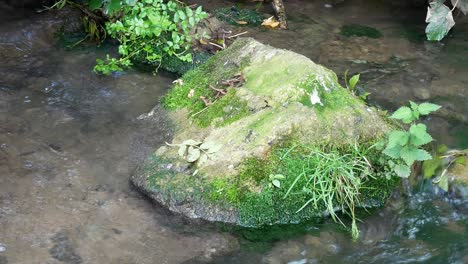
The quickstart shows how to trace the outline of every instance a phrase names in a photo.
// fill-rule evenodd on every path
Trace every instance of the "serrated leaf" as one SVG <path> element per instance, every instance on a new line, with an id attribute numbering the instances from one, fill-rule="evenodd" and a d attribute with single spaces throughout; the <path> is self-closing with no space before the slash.
<path id="1" fill-rule="evenodd" d="M 416 102 L 410 101 L 409 101 L 411 108 L 413 111 L 418 109 L 418 104 L 414 103 Z"/>
<path id="2" fill-rule="evenodd" d="M 393 169 L 396 174 L 400 177 L 405 178 L 409 177 L 409 176 L 411 173 L 410 167 L 404 164 L 397 164 Z"/>
<path id="3" fill-rule="evenodd" d="M 449 31 L 455 24 L 452 14 L 451 9 L 446 6 L 438 1 L 430 2 L 430 6 L 428 9 L 426 19 L 426 23 L 429 23 L 426 28 L 426 35 L 428 40 L 435 41 L 439 41 L 446 36 Z"/>
<path id="4" fill-rule="evenodd" d="M 404 146 L 400 152 L 400 155 L 407 165 L 410 166 L 412 165 L 414 161 L 422 161 L 431 159 L 432 157 L 427 151 L 410 146 Z"/>
<path id="5" fill-rule="evenodd" d="M 281 186 L 281 185 L 280 181 L 275 179 L 275 180 L 272 181 L 272 183 L 275 187 L 280 188 Z"/>
<path id="6" fill-rule="evenodd" d="M 422 170 L 424 178 L 428 179 L 434 176 L 436 171 L 439 167 L 441 164 L 442 159 L 439 157 L 435 157 L 435 158 L 428 160 L 424 161 L 422 165 Z"/>
<path id="7" fill-rule="evenodd" d="M 196 146 L 201 144 L 202 143 L 201 141 L 197 141 L 190 139 L 186 140 L 182 142 L 183 145 Z"/>
<path id="8" fill-rule="evenodd" d="M 466 0 L 451 0 L 452 4 L 453 5 L 455 6 L 456 4 L 456 8 L 460 9 L 463 13 L 465 15 L 467 15 L 468 13 L 468 1 Z"/>
<path id="9" fill-rule="evenodd" d="M 428 103 L 423 103 L 418 106 L 418 110 L 421 115 L 427 115 L 432 112 L 436 111 L 442 107 L 439 105 Z"/>
<path id="10" fill-rule="evenodd" d="M 200 154 L 201 154 L 199 149 L 192 146 L 191 145 L 188 149 L 188 151 L 186 159 L 189 162 L 194 162 L 200 158 Z"/>
<path id="11" fill-rule="evenodd" d="M 392 131 L 389 135 L 389 139 L 388 141 L 387 148 L 392 148 L 397 145 L 399 145 L 403 146 L 407 144 L 409 139 L 409 135 L 408 133 L 404 131 L 396 130 L 397 131 Z"/>
<path id="12" fill-rule="evenodd" d="M 402 147 L 403 146 L 397 145 L 391 148 L 387 147 L 382 153 L 386 154 L 386 155 L 395 159 L 396 159 L 400 158 L 400 154 Z"/>
<path id="13" fill-rule="evenodd" d="M 416 125 L 412 125 L 409 130 L 410 134 L 410 143 L 416 146 L 421 146 L 430 142 L 434 139 L 427 133 L 426 129 L 427 129 L 425 125 L 423 124 L 418 124 Z"/>
<path id="14" fill-rule="evenodd" d="M 405 106 L 401 107 L 393 113 L 389 118 L 401 120 L 405 123 L 409 123 L 413 121 L 413 117 L 411 109 L 408 107 Z"/>
<path id="15" fill-rule="evenodd" d="M 181 144 L 178 151 L 179 156 L 182 157 L 186 156 L 187 152 L 187 146 L 182 144 Z"/>
<path id="16" fill-rule="evenodd" d="M 354 88 L 358 82 L 360 77 L 360 74 L 356 74 L 358 75 L 354 75 L 349 81 L 349 86 L 350 90 L 354 90 Z"/>

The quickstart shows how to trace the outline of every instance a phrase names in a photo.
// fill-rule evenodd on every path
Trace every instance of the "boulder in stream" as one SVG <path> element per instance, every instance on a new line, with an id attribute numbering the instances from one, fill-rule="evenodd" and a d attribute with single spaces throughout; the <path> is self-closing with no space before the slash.
<path id="1" fill-rule="evenodd" d="M 377 109 L 371 108 L 339 84 L 335 73 L 300 54 L 267 46 L 249 38 L 237 40 L 228 48 L 218 53 L 198 68 L 187 73 L 179 79 L 163 100 L 163 105 L 171 110 L 170 117 L 177 129 L 172 142 L 154 152 L 131 178 L 134 185 L 154 200 L 173 211 L 189 217 L 253 227 L 266 225 L 296 223 L 351 206 L 376 206 L 384 204 L 397 182 L 378 175 L 385 167 L 378 161 L 381 154 L 370 146 L 379 140 L 390 128 Z M 354 204 L 339 204 L 345 191 L 355 191 L 359 200 Z M 326 198 L 334 203 L 327 205 Z"/>

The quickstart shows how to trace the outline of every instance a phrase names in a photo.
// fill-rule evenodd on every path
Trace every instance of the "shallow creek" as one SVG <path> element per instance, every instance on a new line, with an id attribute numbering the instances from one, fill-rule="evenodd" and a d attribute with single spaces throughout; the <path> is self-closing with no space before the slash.
<path id="1" fill-rule="evenodd" d="M 347 232 L 328 221 L 291 228 L 274 229 L 262 234 L 245 231 L 229 233 L 223 228 L 178 217 L 147 201 L 130 187 L 128 179 L 137 165 L 154 149 L 170 139 L 171 129 L 165 120 L 165 112 L 157 107 L 150 118 L 137 118 L 151 110 L 171 84 L 173 76 L 162 74 L 157 76 L 131 71 L 107 77 L 97 76 L 91 72 L 95 59 L 109 52 L 109 47 L 91 48 L 67 51 L 49 40 L 61 17 L 45 14 L 14 17 L 11 9 L 0 10 L 0 264 L 14 263 L 254 263 L 467 263 L 468 250 L 468 207 L 466 200 L 439 195 L 428 185 L 423 183 L 384 209 L 374 210 L 370 216 L 363 216 L 361 241 L 352 242 Z M 466 18 L 458 19 L 455 33 L 443 44 L 425 44 L 417 35 L 414 40 L 403 36 L 402 32 L 422 30 L 416 25 L 425 19 L 420 12 L 401 12 L 407 7 L 355 3 L 326 8 L 323 1 L 287 1 L 291 31 L 269 31 L 247 28 L 260 40 L 277 47 L 293 49 L 337 71 L 363 72 L 364 88 L 371 92 L 370 101 L 391 110 L 409 100 L 436 100 L 448 110 L 427 121 L 437 140 L 459 148 L 467 148 L 468 23 Z M 337 37 L 341 25 L 350 23 L 366 24 L 382 30 L 384 38 L 365 42 Z M 232 4 L 232 1 L 204 1 L 208 8 Z"/>

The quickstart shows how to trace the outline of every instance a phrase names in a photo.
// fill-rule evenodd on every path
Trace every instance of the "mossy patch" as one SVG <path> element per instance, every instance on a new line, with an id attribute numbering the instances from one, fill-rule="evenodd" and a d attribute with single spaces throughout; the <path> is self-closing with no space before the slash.
<path id="1" fill-rule="evenodd" d="M 363 25 L 355 24 L 349 24 L 351 25 L 346 25 L 342 26 L 340 34 L 347 37 L 355 36 L 358 37 L 381 38 L 383 35 L 381 32 L 376 29 L 375 28 Z"/>
<path id="2" fill-rule="evenodd" d="M 310 159 L 306 158 L 311 148 L 302 146 L 288 147 L 283 145 L 274 149 L 266 159 L 250 158 L 243 161 L 237 180 L 228 182 L 224 180 L 216 180 L 211 184 L 217 187 L 209 194 L 213 201 L 219 199 L 223 201 L 230 200 L 239 211 L 240 222 L 244 226 L 256 227 L 266 225 L 297 223 L 316 218 L 320 218 L 326 214 L 327 206 L 323 202 L 312 203 L 300 210 L 310 199 L 310 191 L 322 191 L 307 189 L 310 179 L 304 176 L 314 174 L 314 168 L 310 166 Z M 398 182 L 396 179 L 388 180 L 382 177 L 370 177 L 363 180 L 360 197 L 362 203 L 356 206 L 382 206 Z M 281 182 L 281 189 L 270 184 L 269 174 L 282 174 L 287 178 Z M 338 148 L 333 151 L 339 151 L 344 156 L 356 151 L 350 148 Z M 367 153 L 367 148 L 363 147 L 359 150 L 373 157 L 378 157 L 378 153 Z M 323 151 L 334 149 L 323 145 Z M 225 191 L 224 195 L 220 195 L 220 190 Z M 376 172 L 382 168 L 375 167 Z M 344 205 L 337 204 L 338 209 Z M 294 185 L 294 189 L 288 189 Z"/>
<path id="3" fill-rule="evenodd" d="M 221 8 L 214 11 L 215 16 L 219 19 L 228 23 L 232 25 L 239 26 L 259 26 L 263 22 L 263 18 L 262 14 L 255 10 L 249 9 L 244 9 L 236 7 L 229 7 L 225 8 Z M 244 21 L 247 24 L 243 24 Z"/>
<path id="4" fill-rule="evenodd" d="M 195 122 L 203 127 L 210 125 L 214 119 L 223 118 L 222 122 L 218 123 L 218 125 L 228 124 L 248 114 L 248 110 L 245 106 L 246 104 L 235 97 L 235 92 L 231 91 L 227 95 L 220 99 L 215 98 L 216 92 L 209 86 L 222 88 L 219 81 L 231 78 L 241 71 L 244 66 L 248 63 L 248 57 L 242 58 L 237 58 L 231 55 L 239 53 L 236 49 L 242 48 L 242 41 L 231 45 L 231 52 L 222 51 L 209 59 L 204 64 L 197 68 L 189 71 L 183 75 L 181 84 L 176 84 L 163 98 L 162 102 L 165 107 L 170 110 L 175 110 L 183 108 L 187 108 Z M 201 96 L 214 103 L 207 107 L 200 98 Z M 224 109 L 230 105 L 232 111 L 222 111 L 230 109 Z"/>

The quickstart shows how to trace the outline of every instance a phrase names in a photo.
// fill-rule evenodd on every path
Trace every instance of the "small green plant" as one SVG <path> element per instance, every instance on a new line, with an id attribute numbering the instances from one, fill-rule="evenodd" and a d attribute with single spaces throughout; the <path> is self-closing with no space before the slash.
<path id="1" fill-rule="evenodd" d="M 180 157 L 182 157 L 188 162 L 193 163 L 198 162 L 199 165 L 205 162 L 209 159 L 211 155 L 215 153 L 221 149 L 222 145 L 218 144 L 214 142 L 210 141 L 203 142 L 190 139 L 186 140 L 179 144 L 173 144 L 165 143 L 169 146 L 179 147 L 178 153 Z"/>
<path id="2" fill-rule="evenodd" d="M 393 172 L 400 177 L 407 178 L 411 172 L 411 168 L 415 161 L 423 161 L 432 159 L 432 156 L 421 147 L 429 143 L 434 139 L 427 133 L 427 129 L 425 125 L 420 123 L 419 124 L 415 123 L 422 115 L 427 115 L 439 109 L 439 105 L 428 103 L 417 104 L 411 101 L 410 102 L 410 107 L 405 106 L 401 107 L 392 114 L 389 118 L 399 120 L 406 124 L 411 124 L 408 130 L 394 130 L 390 132 L 386 140 L 379 145 L 384 148 L 382 153 L 394 160 L 389 163 Z"/>
<path id="3" fill-rule="evenodd" d="M 344 74 L 344 78 L 347 89 L 354 94 L 356 94 L 356 86 L 359 81 L 360 75 L 361 74 L 357 74 L 353 76 L 349 79 L 349 82 L 347 79 L 348 70 L 346 70 Z"/>
<path id="4" fill-rule="evenodd" d="M 277 188 L 281 188 L 281 180 L 284 180 L 285 178 L 285 176 L 281 174 L 270 174 L 269 177 L 270 183 L 270 187 L 272 187 L 273 186 Z"/>
<path id="5" fill-rule="evenodd" d="M 340 211 L 350 216 L 352 220 L 351 231 L 353 239 L 359 238 L 359 231 L 356 223 L 355 208 L 361 205 L 361 188 L 365 182 L 373 177 L 374 169 L 366 157 L 371 148 L 363 149 L 356 144 L 346 154 L 342 154 L 339 149 L 331 148 L 325 150 L 320 148 L 315 147 L 309 148 L 309 154 L 300 156 L 303 163 L 302 172 L 292 178 L 292 182 L 288 181 L 289 186 L 283 197 L 285 199 L 290 196 L 294 197 L 304 195 L 308 198 L 301 207 L 297 209 L 296 213 L 300 212 L 310 205 L 316 208 L 324 208 L 333 220 L 345 225 L 338 216 L 336 212 Z M 281 158 L 284 159 L 289 157 L 290 150 Z"/>
<path id="6" fill-rule="evenodd" d="M 149 0 L 142 1 L 127 1 L 122 4 L 122 17 L 112 22 L 106 22 L 106 28 L 108 34 L 120 41 L 118 52 L 121 56 L 117 59 L 108 57 L 105 61 L 98 59 L 94 71 L 104 74 L 108 74 L 114 71 L 119 71 L 132 66 L 134 61 L 144 62 L 156 66 L 156 71 L 165 56 L 173 56 L 182 61 L 192 61 L 192 54 L 189 52 L 191 40 L 190 31 L 196 24 L 208 15 L 202 11 L 201 6 L 194 10 L 187 6 L 183 6 L 177 1 Z"/>

